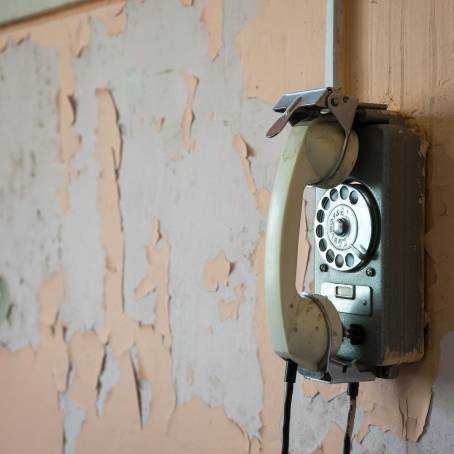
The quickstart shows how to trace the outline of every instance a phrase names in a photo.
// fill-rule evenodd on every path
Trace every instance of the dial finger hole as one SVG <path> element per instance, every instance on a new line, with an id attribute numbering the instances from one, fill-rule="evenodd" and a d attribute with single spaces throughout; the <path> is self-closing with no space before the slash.
<path id="1" fill-rule="evenodd" d="M 319 248 L 321 252 L 325 252 L 327 248 L 327 243 L 325 239 L 321 239 L 319 242 Z"/>
<path id="2" fill-rule="evenodd" d="M 329 249 L 326 253 L 326 260 L 330 263 L 332 263 L 334 260 L 335 255 L 333 251 L 334 250 Z"/>
<path id="3" fill-rule="evenodd" d="M 340 268 L 342 267 L 344 263 L 344 259 L 342 255 L 338 254 L 335 258 L 335 263 L 338 268 Z"/>
<path id="4" fill-rule="evenodd" d="M 352 267 L 354 263 L 354 256 L 350 253 L 348 253 L 345 258 L 345 262 L 348 267 Z"/>
<path id="5" fill-rule="evenodd" d="M 358 202 L 358 193 L 356 191 L 352 191 L 350 194 L 349 201 L 350 199 L 350 203 L 354 205 L 355 204 Z"/>
<path id="6" fill-rule="evenodd" d="M 346 186 L 342 186 L 340 190 L 340 195 L 343 200 L 346 200 L 348 198 L 349 192 L 348 188 Z"/>
<path id="7" fill-rule="evenodd" d="M 327 210 L 329 208 L 330 204 L 330 199 L 328 197 L 324 197 L 321 204 L 323 209 Z"/>
<path id="8" fill-rule="evenodd" d="M 330 197 L 333 202 L 337 200 L 339 195 L 338 191 L 335 188 L 330 191 Z"/>
<path id="9" fill-rule="evenodd" d="M 316 228 L 316 234 L 320 239 L 323 236 L 324 232 L 323 226 L 322 225 L 318 225 Z"/>
<path id="10" fill-rule="evenodd" d="M 324 211 L 322 210 L 318 210 L 316 217 L 318 222 L 322 223 L 324 221 L 325 215 Z"/>

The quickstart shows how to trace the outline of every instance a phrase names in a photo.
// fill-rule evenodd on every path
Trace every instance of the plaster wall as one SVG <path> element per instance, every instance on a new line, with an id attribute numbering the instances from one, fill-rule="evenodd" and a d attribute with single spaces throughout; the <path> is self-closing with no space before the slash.
<path id="1" fill-rule="evenodd" d="M 263 135 L 275 117 L 270 107 L 282 92 L 323 86 L 324 2 L 309 0 L 134 0 L 106 2 L 6 29 L 0 32 L 0 173 L 1 303 L 9 313 L 0 327 L 0 402 L 0 448 L 7 453 L 124 453 L 279 453 L 284 364 L 270 351 L 263 296 L 263 251 L 269 193 L 286 133 L 267 141 Z M 453 246 L 449 243 L 454 198 L 453 103 L 454 2 L 448 1 L 348 1 L 347 6 L 347 90 L 365 101 L 384 102 L 413 116 L 424 129 L 431 144 L 428 154 L 426 293 L 428 328 L 427 354 L 421 364 L 405 367 L 399 380 L 363 385 L 355 432 L 353 453 L 454 453 L 454 370 L 451 359 L 454 346 L 454 307 L 451 303 Z M 293 407 L 291 453 L 339 453 L 348 408 L 343 386 L 317 386 L 298 378 Z M 302 234 L 300 256 L 303 272 L 310 248 Z M 306 282 L 310 287 L 310 262 Z"/>

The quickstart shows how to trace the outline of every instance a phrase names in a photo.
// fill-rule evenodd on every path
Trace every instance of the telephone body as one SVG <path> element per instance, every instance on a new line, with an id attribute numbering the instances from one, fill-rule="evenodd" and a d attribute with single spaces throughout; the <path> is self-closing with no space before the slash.
<path id="1" fill-rule="evenodd" d="M 409 128 L 401 115 L 387 111 L 386 105 L 358 103 L 355 98 L 342 95 L 339 90 L 325 88 L 284 95 L 273 109 L 284 113 L 271 128 L 267 136 L 275 136 L 289 121 L 292 126 L 288 142 L 280 161 L 272 193 L 268 223 L 265 268 L 265 290 L 268 318 L 274 350 L 283 358 L 296 361 L 300 373 L 309 378 L 332 383 L 354 382 L 396 377 L 401 363 L 420 361 L 424 353 L 424 255 L 423 240 L 424 226 L 425 158 L 418 135 Z M 300 294 L 295 291 L 296 251 L 303 189 L 315 185 L 316 204 L 313 241 L 315 294 Z"/>

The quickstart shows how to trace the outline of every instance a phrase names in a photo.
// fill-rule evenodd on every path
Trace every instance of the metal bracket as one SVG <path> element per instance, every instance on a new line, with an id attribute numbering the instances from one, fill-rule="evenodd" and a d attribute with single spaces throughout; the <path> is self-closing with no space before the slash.
<path id="1" fill-rule="evenodd" d="M 344 131 L 345 137 L 342 148 L 337 162 L 330 174 L 324 178 L 324 182 L 328 180 L 336 174 L 343 160 L 358 107 L 360 107 L 364 110 L 386 110 L 387 106 L 383 104 L 359 103 L 356 97 L 343 95 L 339 89 L 329 87 L 285 94 L 276 104 L 272 110 L 283 113 L 275 122 L 268 131 L 266 135 L 269 139 L 280 133 L 288 122 L 293 125 L 302 120 L 310 120 L 318 116 L 323 115 L 332 114 Z"/>
<path id="2" fill-rule="evenodd" d="M 324 88 L 286 94 L 278 101 L 273 110 L 277 112 L 283 112 L 283 114 L 271 127 L 266 134 L 269 139 L 280 133 L 288 122 L 294 124 L 292 120 L 298 119 L 298 121 L 305 119 L 310 119 L 320 115 L 332 113 L 344 130 L 347 137 L 350 134 L 351 128 L 358 104 L 358 100 L 354 97 L 343 96 L 338 89 L 328 88 Z"/>

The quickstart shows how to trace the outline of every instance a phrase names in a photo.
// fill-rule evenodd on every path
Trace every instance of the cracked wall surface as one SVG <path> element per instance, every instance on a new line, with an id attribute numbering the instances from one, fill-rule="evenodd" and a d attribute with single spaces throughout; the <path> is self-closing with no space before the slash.
<path id="1" fill-rule="evenodd" d="M 1 297 L 8 315 L 0 325 L 0 401 L 0 451 L 11 453 L 157 452 L 162 453 L 279 453 L 283 390 L 283 363 L 271 350 L 265 316 L 263 270 L 266 218 L 274 174 L 287 134 L 266 141 L 264 134 L 275 117 L 271 105 L 282 92 L 323 85 L 324 5 L 314 0 L 133 0 L 96 3 L 63 15 L 0 30 L 0 167 Z M 384 102 L 413 116 L 426 132 L 431 145 L 428 156 L 426 263 L 427 355 L 421 364 L 405 367 L 399 380 L 362 386 L 353 453 L 450 453 L 454 451 L 453 352 L 454 311 L 450 299 L 453 249 L 450 244 L 454 175 L 452 144 L 452 63 L 454 7 L 447 1 L 348 1 L 348 89 L 364 101 Z M 291 445 L 292 453 L 339 453 L 348 408 L 344 386 L 323 386 L 299 379 L 295 390 Z M 311 286 L 311 263 L 303 216 L 297 284 Z"/>

